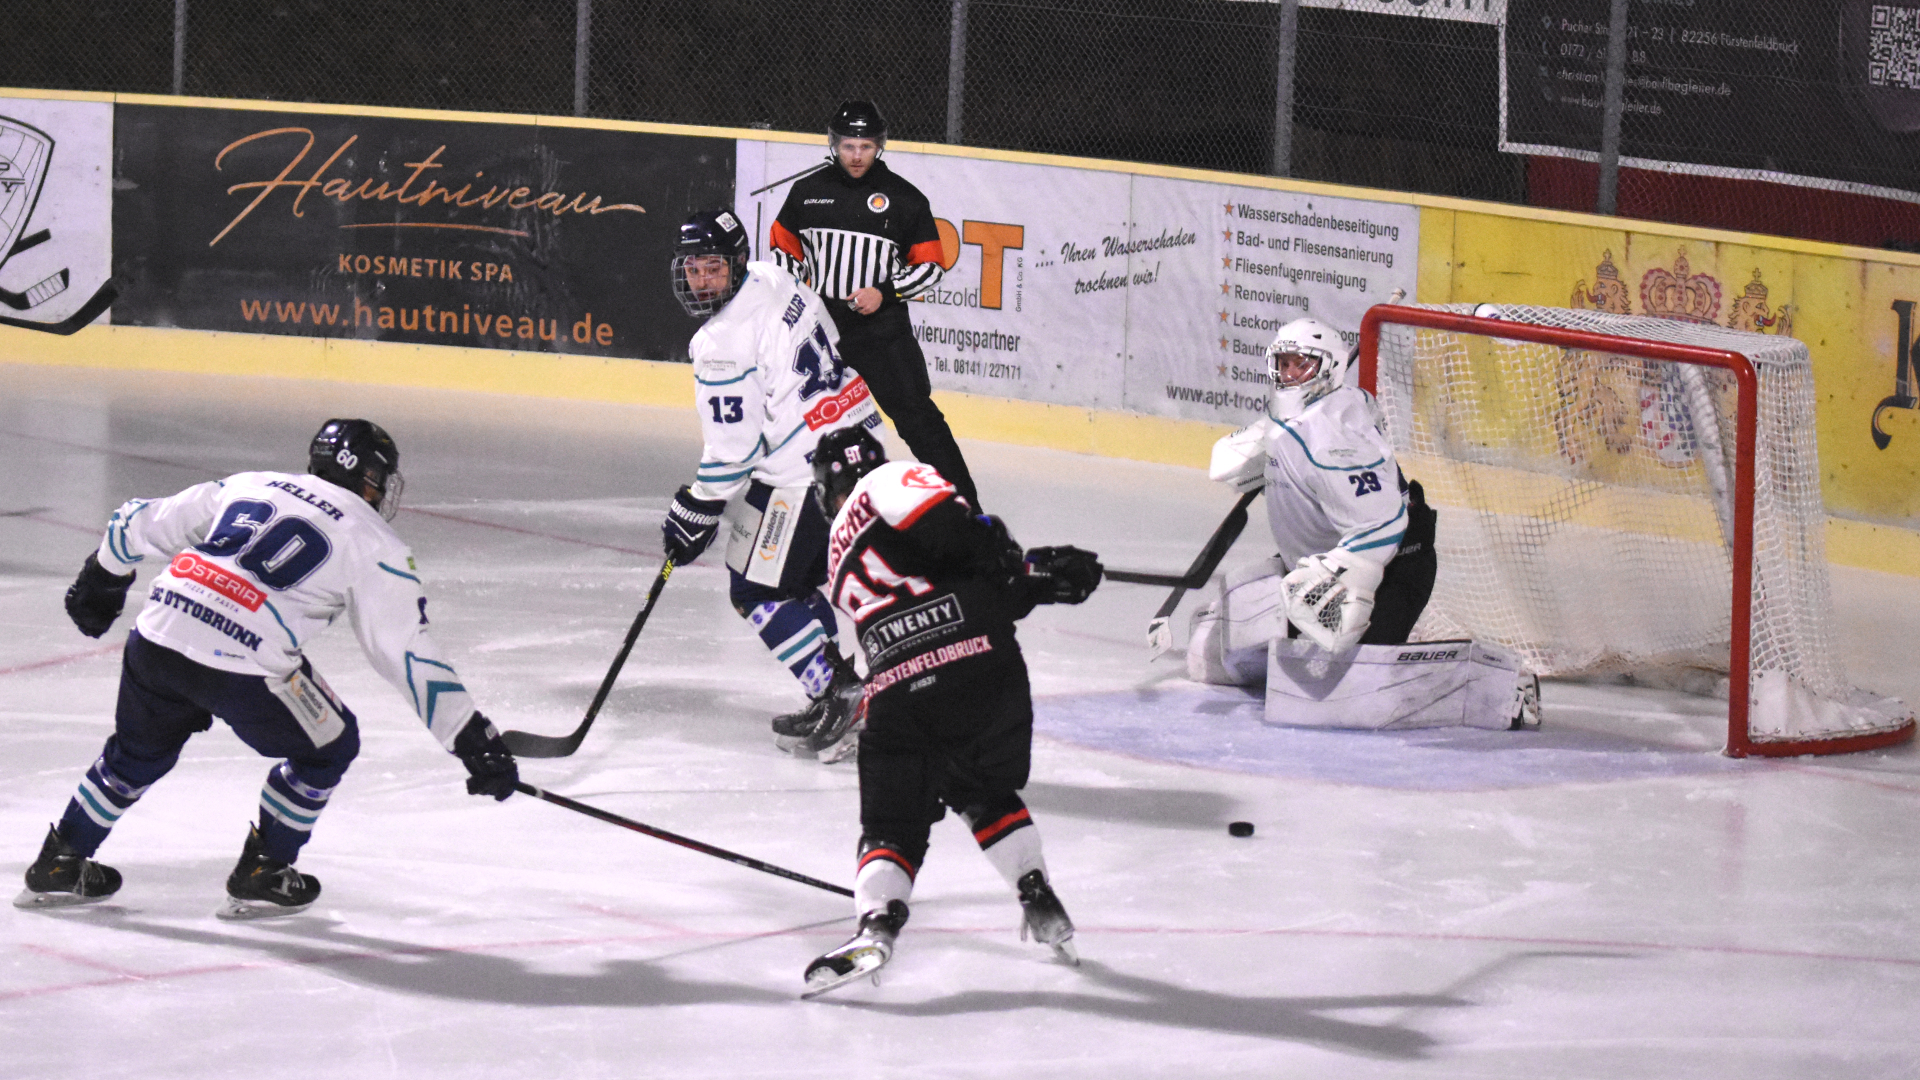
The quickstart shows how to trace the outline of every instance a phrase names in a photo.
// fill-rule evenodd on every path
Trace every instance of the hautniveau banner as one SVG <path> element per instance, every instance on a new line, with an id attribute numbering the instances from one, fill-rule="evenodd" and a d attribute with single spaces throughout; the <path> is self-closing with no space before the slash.
<path id="1" fill-rule="evenodd" d="M 113 265 L 122 291 L 112 310 L 113 323 L 679 360 L 697 323 L 679 310 L 668 287 L 665 254 L 688 211 L 729 198 L 734 175 L 733 140 L 602 129 L 403 117 L 120 104 L 114 111 Z"/>
<path id="2" fill-rule="evenodd" d="M 970 158 L 888 152 L 887 162 L 928 196 L 943 240 L 946 278 L 912 305 L 911 314 L 937 389 L 1241 425 L 1260 413 L 1266 393 L 1264 350 L 1279 325 L 1312 314 L 1353 337 L 1365 310 L 1400 289 L 1412 296 L 1416 280 L 1419 214 L 1416 206 L 1178 179 Z M 822 160 L 822 146 L 743 139 L 737 153 L 742 215 L 754 230 L 757 257 L 765 257 L 767 233 L 788 191 L 784 184 L 753 199 L 746 194 Z"/>

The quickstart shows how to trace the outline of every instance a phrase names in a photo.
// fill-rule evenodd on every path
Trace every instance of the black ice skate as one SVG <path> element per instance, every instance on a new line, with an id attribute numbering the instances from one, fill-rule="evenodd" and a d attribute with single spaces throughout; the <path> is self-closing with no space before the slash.
<path id="1" fill-rule="evenodd" d="M 118 871 L 82 856 L 60 838 L 56 827 L 50 827 L 39 856 L 25 872 L 25 888 L 13 901 L 18 908 L 48 908 L 96 903 L 111 897 L 122 885 L 122 876 Z"/>
<path id="2" fill-rule="evenodd" d="M 1074 925 L 1041 870 L 1035 869 L 1022 876 L 1016 886 L 1023 911 L 1021 936 L 1024 941 L 1030 933 L 1035 941 L 1050 947 L 1057 959 L 1076 966 L 1080 963 L 1073 943 Z"/>
<path id="3" fill-rule="evenodd" d="M 801 997 L 811 999 L 869 974 L 878 985 L 878 970 L 890 960 L 897 935 L 909 918 L 908 904 L 901 900 L 889 900 L 885 910 L 870 911 L 862 915 L 856 935 L 843 945 L 816 958 L 805 971 L 806 988 Z"/>
<path id="4" fill-rule="evenodd" d="M 321 887 L 317 878 L 300 873 L 291 865 L 261 855 L 258 826 L 251 827 L 239 861 L 227 880 L 228 902 L 216 915 L 220 918 L 238 920 L 272 917 L 297 913 L 309 907 L 320 895 Z"/>
<path id="5" fill-rule="evenodd" d="M 857 747 L 857 732 L 864 715 L 864 684 L 851 664 L 829 648 L 828 658 L 834 672 L 827 688 L 802 711 L 778 717 L 772 722 L 778 748 L 798 756 L 813 756 L 828 764 L 849 759 Z"/>

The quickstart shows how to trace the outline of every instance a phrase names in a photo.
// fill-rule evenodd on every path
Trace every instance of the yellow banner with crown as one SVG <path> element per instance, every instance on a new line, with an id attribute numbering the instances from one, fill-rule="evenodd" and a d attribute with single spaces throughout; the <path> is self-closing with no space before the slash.
<path id="1" fill-rule="evenodd" d="M 1798 338 L 1808 343 L 1814 366 L 1823 491 L 1828 511 L 1835 516 L 1911 529 L 1920 527 L 1920 377 L 1915 374 L 1915 337 L 1920 334 L 1920 257 L 1754 236 L 1728 240 L 1730 234 L 1636 223 L 1636 228 L 1601 228 L 1569 215 L 1535 217 L 1427 206 L 1422 209 L 1419 301 L 1528 303 L 1660 317 Z"/>

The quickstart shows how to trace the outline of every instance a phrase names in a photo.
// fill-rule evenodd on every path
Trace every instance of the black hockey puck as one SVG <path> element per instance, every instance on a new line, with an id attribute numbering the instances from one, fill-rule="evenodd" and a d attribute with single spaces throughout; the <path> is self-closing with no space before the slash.
<path id="1" fill-rule="evenodd" d="M 1248 837 L 1254 834 L 1254 824 L 1244 821 L 1236 821 L 1229 824 L 1228 829 L 1229 834 L 1235 837 Z"/>

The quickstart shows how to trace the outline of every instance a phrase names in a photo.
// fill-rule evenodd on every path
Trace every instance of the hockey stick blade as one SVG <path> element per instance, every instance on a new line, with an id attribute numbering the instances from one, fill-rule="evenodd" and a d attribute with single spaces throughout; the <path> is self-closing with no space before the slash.
<path id="1" fill-rule="evenodd" d="M 69 282 L 69 270 L 63 269 L 19 293 L 0 288 L 0 303 L 17 310 L 28 310 L 65 291 Z"/>
<path id="2" fill-rule="evenodd" d="M 1172 646 L 1171 616 L 1188 590 L 1202 586 L 1210 578 L 1247 523 L 1247 508 L 1263 489 L 1255 488 L 1243 494 L 1202 549 L 1180 584 L 1176 585 L 1149 623 L 1147 632 L 1150 661 L 1170 651 Z"/>
<path id="3" fill-rule="evenodd" d="M 598 689 L 580 725 L 567 736 L 547 736 L 512 730 L 502 732 L 502 738 L 511 753 L 519 757 L 538 758 L 555 758 L 569 756 L 578 749 L 608 696 L 674 569 L 673 560 L 666 559 L 651 588 L 645 603 L 633 622 L 620 649 Z"/>
<path id="4" fill-rule="evenodd" d="M 56 323 L 37 322 L 0 315 L 0 326 L 8 326 L 65 336 L 73 334 L 91 323 L 111 306 L 117 296 L 117 287 L 110 279 L 77 311 L 67 319 Z"/>
<path id="5" fill-rule="evenodd" d="M 517 781 L 514 786 L 517 791 L 578 813 L 746 867 L 850 898 L 856 894 L 850 889 L 809 877 L 800 873 L 620 816 L 555 793 L 549 792 L 522 781 Z"/>

